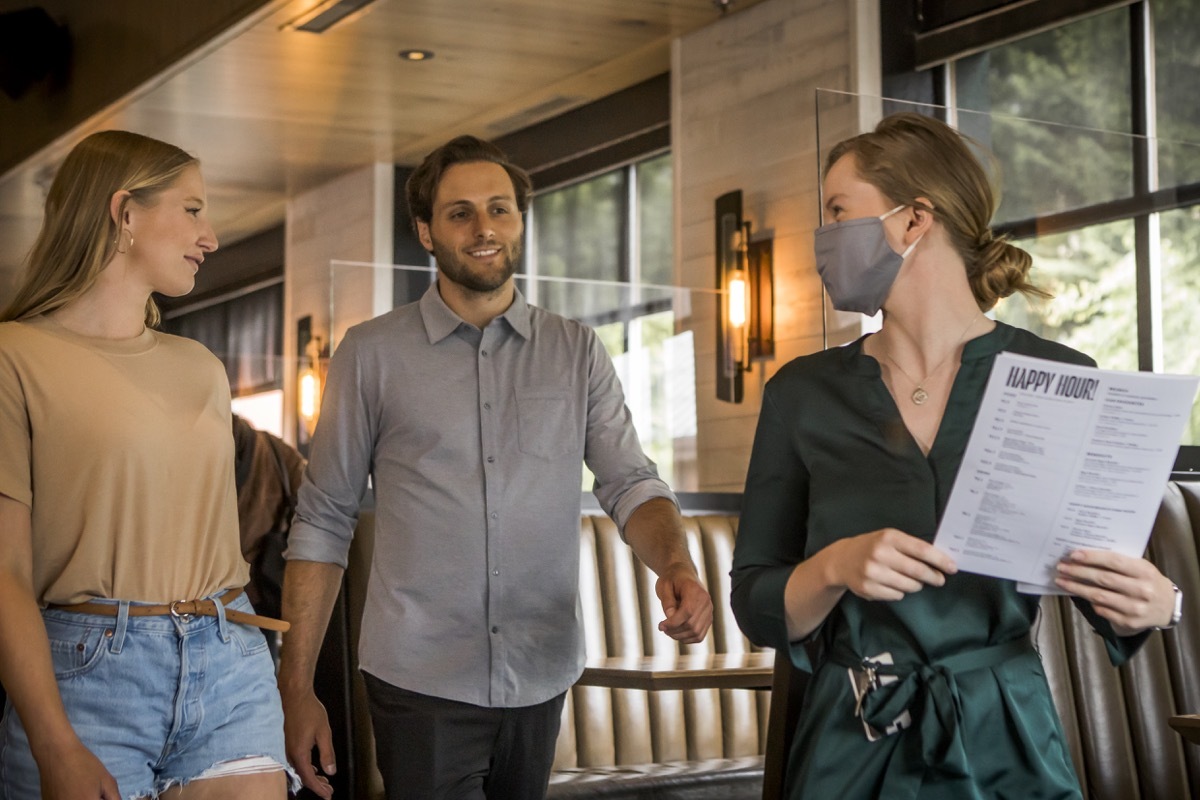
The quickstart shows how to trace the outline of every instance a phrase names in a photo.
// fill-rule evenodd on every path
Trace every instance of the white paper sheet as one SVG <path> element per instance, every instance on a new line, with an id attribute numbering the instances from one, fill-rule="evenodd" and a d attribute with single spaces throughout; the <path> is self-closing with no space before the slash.
<path id="1" fill-rule="evenodd" d="M 1019 581 L 1021 592 L 1060 593 L 1053 583 L 1057 561 L 1075 549 L 1105 550 L 1141 557 L 1190 413 L 1200 377 L 1100 370 L 1002 352 L 996 359 L 974 428 L 934 543 L 954 558 L 960 570 Z"/>

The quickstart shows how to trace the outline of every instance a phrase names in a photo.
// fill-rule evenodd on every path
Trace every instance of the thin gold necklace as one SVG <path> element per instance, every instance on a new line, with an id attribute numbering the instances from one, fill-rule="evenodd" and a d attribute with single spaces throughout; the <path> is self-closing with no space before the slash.
<path id="1" fill-rule="evenodd" d="M 916 387 L 910 396 L 912 402 L 919 406 L 924 404 L 929 398 L 929 394 L 924 387 L 925 383 L 939 371 L 942 367 L 966 340 L 967 334 L 981 316 L 976 316 L 971 318 L 967 326 L 960 335 L 955 345 L 943 359 L 920 380 L 915 380 L 893 359 L 885 342 L 881 341 L 880 344 L 885 358 L 893 365 Z"/>

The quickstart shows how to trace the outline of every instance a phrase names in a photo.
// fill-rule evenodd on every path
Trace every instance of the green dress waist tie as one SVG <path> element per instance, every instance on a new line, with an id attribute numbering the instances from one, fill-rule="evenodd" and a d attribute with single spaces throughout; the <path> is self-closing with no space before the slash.
<path id="1" fill-rule="evenodd" d="M 831 663 L 867 674 L 870 684 L 861 701 L 861 717 L 877 731 L 884 731 L 907 711 L 911 718 L 911 724 L 895 734 L 903 737 L 890 761 L 884 785 L 888 787 L 888 798 L 915 798 L 925 778 L 937 775 L 960 778 L 968 776 L 968 764 L 962 741 L 959 723 L 962 717 L 959 692 L 955 680 L 956 675 L 1001 664 L 1020 657 L 1040 658 L 1027 636 L 1016 640 L 954 655 L 931 663 L 885 664 L 857 656 L 840 642 L 832 647 L 829 658 Z M 898 680 L 880 683 L 878 676 L 894 676 Z M 912 769 L 915 764 L 924 764 L 925 770 Z"/>

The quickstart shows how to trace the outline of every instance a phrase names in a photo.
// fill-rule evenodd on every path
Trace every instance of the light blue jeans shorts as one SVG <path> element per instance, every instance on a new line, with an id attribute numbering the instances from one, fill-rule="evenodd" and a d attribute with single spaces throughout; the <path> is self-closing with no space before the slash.
<path id="1" fill-rule="evenodd" d="M 122 798 L 154 797 L 173 785 L 185 784 L 220 764 L 256 756 L 267 757 L 286 768 L 282 709 L 266 638 L 260 629 L 227 621 L 219 600 L 217 617 L 127 616 L 128 602 L 114 602 L 120 609 L 116 618 L 49 609 L 43 611 L 58 687 L 75 733 L 116 779 Z M 40 797 L 39 773 L 18 715 L 8 702 L 0 728 L 0 799 L 27 800 Z M 228 608 L 254 613 L 244 593 L 229 603 Z M 298 778 L 288 767 L 289 785 L 298 789 Z"/>

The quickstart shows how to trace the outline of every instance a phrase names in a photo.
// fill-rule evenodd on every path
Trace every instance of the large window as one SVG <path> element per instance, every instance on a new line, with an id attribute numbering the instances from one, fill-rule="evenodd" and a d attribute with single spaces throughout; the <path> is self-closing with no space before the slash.
<path id="1" fill-rule="evenodd" d="M 625 243 L 629 233 L 627 195 L 628 169 L 618 169 L 585 181 L 538 195 L 534 198 L 530 222 L 532 245 L 530 249 L 530 271 L 540 278 L 574 279 L 613 282 L 627 281 L 629 277 L 628 248 Z M 538 304 L 568 316 L 581 319 L 591 319 L 614 304 L 611 292 L 581 291 L 576 283 L 541 280 L 535 284 Z"/>
<path id="2" fill-rule="evenodd" d="M 1050 339 L 1061 342 L 1090 355 L 1105 369 L 1137 370 L 1137 351 L 1136 296 L 1133 251 L 1134 226 L 1128 219 L 1019 242 L 1034 257 L 1034 282 L 1053 296 L 1051 300 L 1029 299 L 1019 296 L 1000 302 L 995 317 Z"/>
<path id="3" fill-rule="evenodd" d="M 1159 145 L 1158 154 L 1160 183 L 1164 186 L 1194 185 L 1200 182 L 1200 105 L 1197 101 L 1196 90 L 1200 83 L 1200 5 L 1193 0 L 1154 0 L 1151 5 L 1154 23 L 1154 56 L 1155 118 Z"/>
<path id="4" fill-rule="evenodd" d="M 1200 368 L 1200 327 L 1194 310 L 1200 306 L 1200 109 L 1193 96 L 1200 83 L 1200 4 L 1192 0 L 1142 0 L 952 61 L 946 67 L 948 103 L 959 127 L 994 151 L 1003 172 L 1004 193 L 996 224 L 1034 255 L 1033 280 L 1056 296 L 1042 303 L 1012 297 L 998 305 L 997 316 L 1088 352 L 1104 367 L 1194 373 Z M 1185 444 L 1200 444 L 1200 411 L 1196 411 Z"/>
<path id="5" fill-rule="evenodd" d="M 528 221 L 527 274 L 538 279 L 529 287 L 540 305 L 558 313 L 598 325 L 614 314 L 641 316 L 654 311 L 654 306 L 621 310 L 642 285 L 665 286 L 672 285 L 673 251 L 672 233 L 672 170 L 669 152 L 535 195 Z"/>
<path id="6" fill-rule="evenodd" d="M 676 453 L 682 440 L 695 440 L 695 409 L 691 334 L 677 335 L 673 302 L 672 167 L 670 153 L 663 153 L 569 184 L 536 194 L 528 218 L 525 292 L 535 304 L 593 326 L 613 359 L 642 444 L 668 482 L 675 482 Z M 584 472 L 584 488 L 590 488 L 591 476 Z M 690 397 L 681 387 L 692 387 Z"/>
<path id="7" fill-rule="evenodd" d="M 1004 166 L 1004 191 L 997 222 L 1008 222 L 1084 207 L 1129 196 L 1132 192 L 1133 157 L 1128 136 L 1132 131 L 1129 11 L 1122 9 L 1092 17 L 953 62 L 956 108 L 987 113 L 960 115 L 958 128 L 987 145 Z M 1027 124 L 1025 120 L 1047 121 L 1054 125 Z"/>
<path id="8" fill-rule="evenodd" d="M 1200 204 L 1163 213 L 1160 218 L 1162 289 L 1163 368 L 1168 372 L 1194 374 L 1200 374 L 1200 270 Z M 1194 445 L 1200 444 L 1200 407 L 1194 407 L 1186 443 Z"/>

